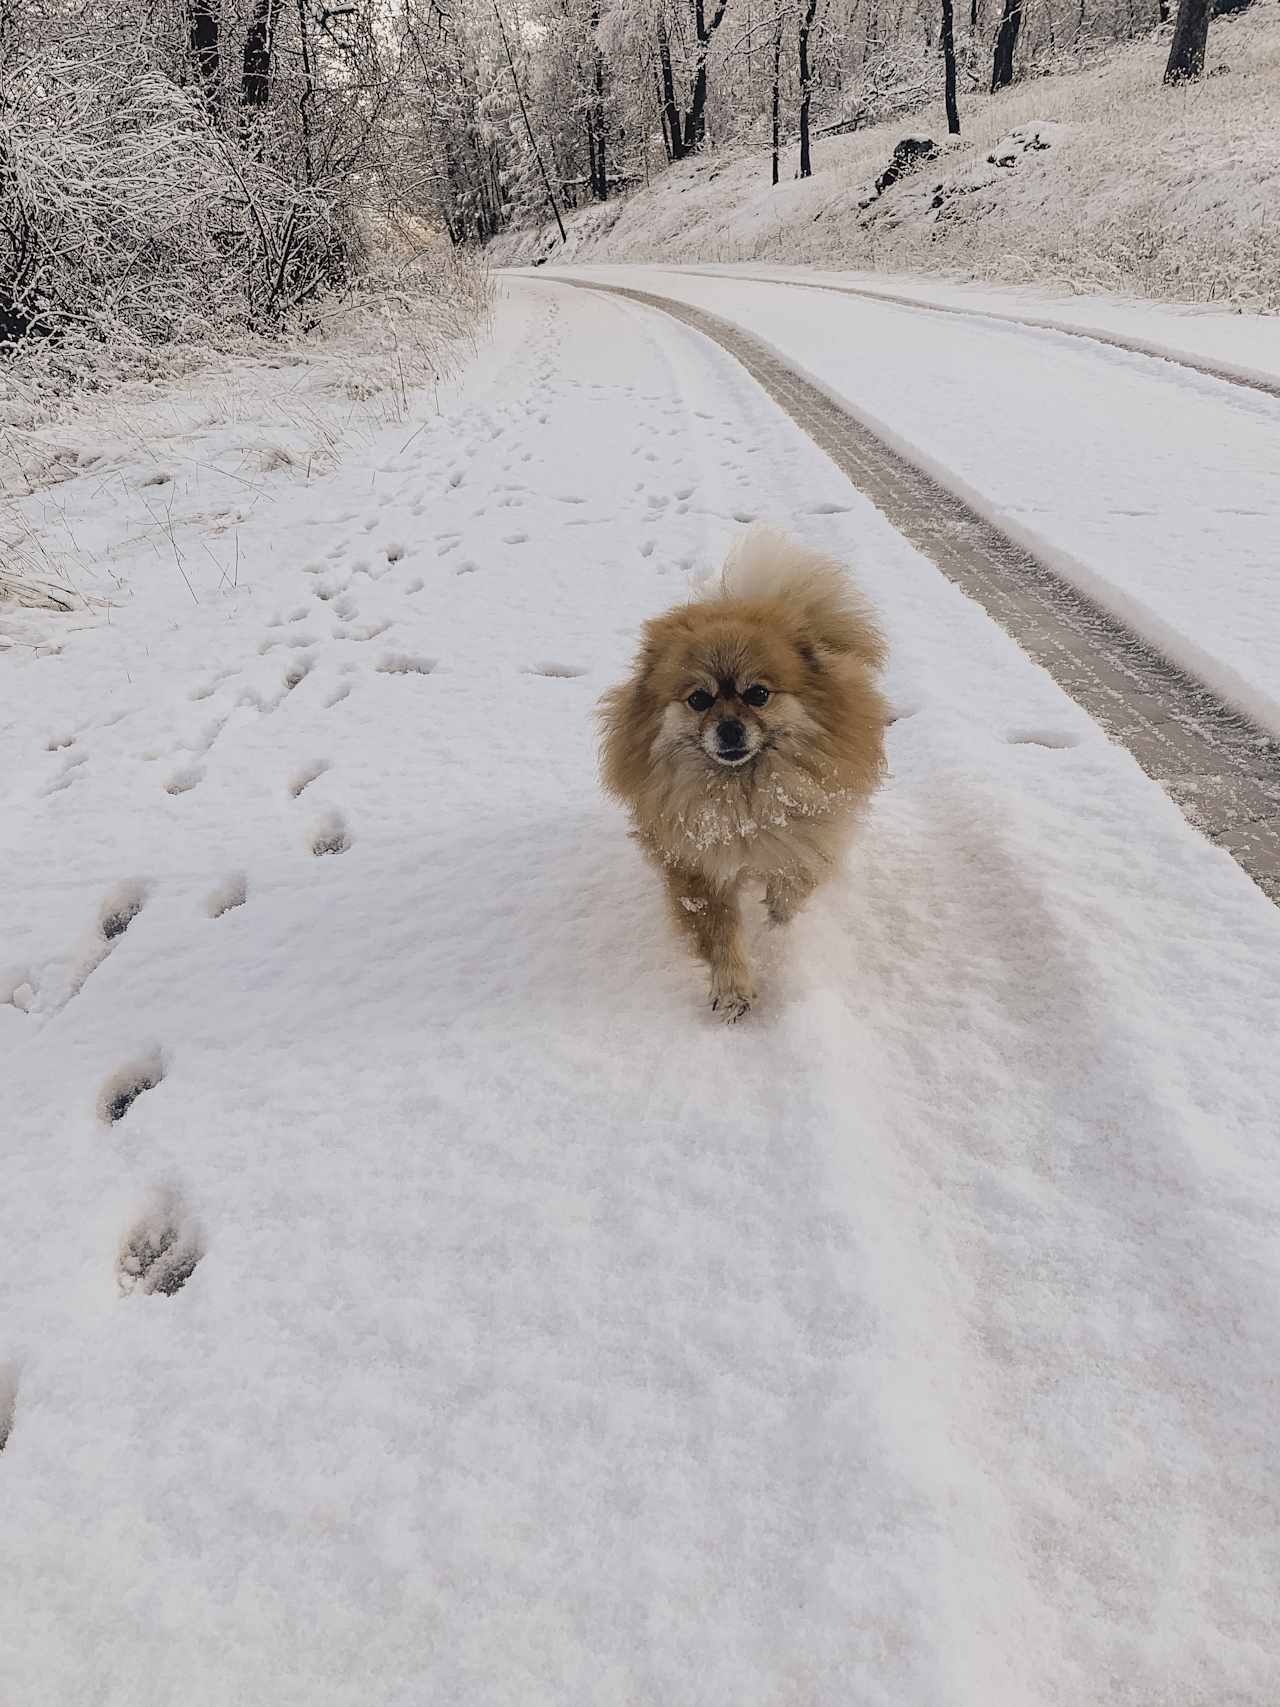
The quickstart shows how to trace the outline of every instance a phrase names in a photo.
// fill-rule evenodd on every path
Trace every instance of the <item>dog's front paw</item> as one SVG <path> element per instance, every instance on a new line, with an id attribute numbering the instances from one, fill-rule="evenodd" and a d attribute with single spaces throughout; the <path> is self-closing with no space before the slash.
<path id="1" fill-rule="evenodd" d="M 718 980 L 713 978 L 710 995 L 711 1008 L 725 1024 L 735 1024 L 748 1013 L 755 999 L 755 991 L 749 984 L 733 979 Z"/>

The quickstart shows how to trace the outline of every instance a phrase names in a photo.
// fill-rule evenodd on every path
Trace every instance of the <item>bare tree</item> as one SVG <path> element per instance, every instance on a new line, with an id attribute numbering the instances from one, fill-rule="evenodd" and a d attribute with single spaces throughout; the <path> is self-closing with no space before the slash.
<path id="1" fill-rule="evenodd" d="M 254 0 L 244 44 L 241 95 L 244 106 L 252 108 L 265 106 L 270 98 L 272 67 L 278 0 Z"/>
<path id="2" fill-rule="evenodd" d="M 957 78 L 953 15 L 953 0 L 941 0 L 941 41 L 944 63 L 944 93 L 949 134 L 960 135 L 960 123 L 957 98 Z"/>
<path id="3" fill-rule="evenodd" d="M 1163 79 L 1164 83 L 1173 85 L 1200 77 L 1203 71 L 1213 0 L 1179 0 L 1178 9 L 1170 52 Z"/>
<path id="4" fill-rule="evenodd" d="M 189 0 L 189 42 L 200 85 L 211 110 L 216 110 L 218 100 L 220 71 L 219 16 L 220 9 L 218 0 Z"/>
<path id="5" fill-rule="evenodd" d="M 606 146 L 604 58 L 600 42 L 600 0 L 594 0 L 590 21 L 594 92 L 588 115 L 588 139 L 593 193 L 600 202 L 607 200 L 609 192 Z"/>
<path id="6" fill-rule="evenodd" d="M 992 93 L 1012 83 L 1014 75 L 1014 59 L 1019 34 L 1023 20 L 1023 0 L 1004 0 L 1002 13 L 995 44 L 991 87 Z"/>
<path id="7" fill-rule="evenodd" d="M 706 130 L 706 106 L 708 87 L 707 62 L 711 41 L 723 20 L 729 0 L 717 0 L 716 8 L 708 24 L 706 16 L 705 0 L 693 0 L 696 48 L 694 77 L 690 102 L 684 116 L 683 129 L 684 153 L 691 152 L 701 147 L 705 140 Z"/>
<path id="8" fill-rule="evenodd" d="M 780 133 L 780 92 L 783 15 L 781 3 L 776 11 L 773 44 L 773 63 L 771 97 L 772 167 L 772 185 L 777 186 L 779 179 Z"/>
<path id="9" fill-rule="evenodd" d="M 818 0 L 806 0 L 805 9 L 801 16 L 798 35 L 798 51 L 800 90 L 799 126 L 800 134 L 799 177 L 804 178 L 811 176 L 810 133 L 810 111 L 812 91 L 809 51 L 809 42 Z"/>

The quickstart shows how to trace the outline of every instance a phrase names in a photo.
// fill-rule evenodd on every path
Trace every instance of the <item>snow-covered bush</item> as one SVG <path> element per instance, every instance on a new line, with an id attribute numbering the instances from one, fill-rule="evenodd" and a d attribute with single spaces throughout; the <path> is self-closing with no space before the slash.
<path id="1" fill-rule="evenodd" d="M 302 185 L 266 129 L 215 125 L 197 91 L 177 85 L 138 43 L 105 61 L 89 39 L 68 51 L 37 54 L 6 68 L 0 89 L 0 332 L 12 341 L 79 335 L 117 348 L 208 339 L 278 325 L 289 313 L 349 276 L 360 252 L 350 180 L 341 175 Z"/>
<path id="2" fill-rule="evenodd" d="M 252 413 L 313 468 L 350 431 L 405 414 L 409 386 L 431 383 L 447 370 L 454 348 L 488 312 L 491 285 L 480 257 L 454 249 L 430 223 L 430 178 L 414 152 L 412 118 L 396 77 L 401 62 L 376 33 L 348 42 L 298 53 L 283 30 L 321 29 L 310 9 L 286 12 L 254 0 L 222 5 L 223 49 L 217 80 L 193 59 L 182 8 L 77 8 L 69 3 L 0 32 L 0 599 L 58 605 L 66 597 L 57 562 L 42 558 L 13 503 L 66 475 L 64 450 L 91 418 L 101 425 L 116 393 L 138 394 L 211 369 L 254 391 Z M 264 341 L 308 373 L 307 402 L 276 406 L 256 393 Z M 245 20 L 279 24 L 261 82 L 250 101 L 240 77 Z"/>

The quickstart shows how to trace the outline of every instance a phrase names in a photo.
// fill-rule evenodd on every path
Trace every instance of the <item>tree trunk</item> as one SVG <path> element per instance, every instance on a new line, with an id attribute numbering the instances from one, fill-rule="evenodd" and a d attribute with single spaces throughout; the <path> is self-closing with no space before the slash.
<path id="1" fill-rule="evenodd" d="M 705 140 L 705 109 L 707 90 L 707 73 L 705 60 L 700 57 L 695 76 L 691 100 L 684 118 L 683 137 L 683 150 L 686 154 L 698 149 Z"/>
<path id="2" fill-rule="evenodd" d="M 219 0 L 189 0 L 189 33 L 190 47 L 206 102 L 212 110 L 217 102 L 219 76 Z"/>
<path id="3" fill-rule="evenodd" d="M 596 198 L 603 203 L 608 197 L 604 87 L 604 63 L 599 41 L 600 8 L 597 3 L 592 10 L 592 48 L 594 59 L 594 100 L 589 122 L 594 134 L 594 167 L 593 188 Z"/>
<path id="4" fill-rule="evenodd" d="M 243 51 L 242 102 L 247 107 L 265 107 L 270 97 L 276 0 L 254 0 Z"/>
<path id="5" fill-rule="evenodd" d="M 970 0 L 970 25 L 971 37 L 975 39 L 978 32 L 979 18 L 979 9 L 978 0 Z"/>
<path id="6" fill-rule="evenodd" d="M 960 123 L 957 100 L 957 81 L 953 18 L 953 0 L 941 0 L 941 40 L 944 62 L 945 102 L 949 134 L 960 135 Z"/>
<path id="7" fill-rule="evenodd" d="M 694 0 L 694 20 L 697 48 L 696 69 L 690 105 L 685 114 L 683 129 L 683 153 L 687 154 L 700 147 L 705 140 L 706 130 L 705 115 L 708 85 L 707 62 L 710 43 L 724 16 L 728 0 L 717 0 L 716 10 L 709 26 L 705 18 L 705 0 Z"/>
<path id="8" fill-rule="evenodd" d="M 669 36 L 665 20 L 660 14 L 657 23 L 657 38 L 662 86 L 663 112 L 670 158 L 675 162 L 683 158 L 687 151 L 684 145 L 675 94 Z"/>
<path id="9" fill-rule="evenodd" d="M 777 0 L 778 8 L 775 24 L 771 107 L 772 129 L 772 185 L 777 186 L 779 179 L 780 131 L 780 78 L 783 23 L 781 0 Z"/>
<path id="10" fill-rule="evenodd" d="M 1023 17 L 1023 0 L 1004 0 L 1002 14 L 995 45 L 991 88 L 993 93 L 1013 82 L 1015 51 Z"/>
<path id="11" fill-rule="evenodd" d="M 810 69 L 808 49 L 810 34 L 816 10 L 817 0 L 808 0 L 799 25 L 798 47 L 799 71 L 801 97 L 800 106 L 800 151 L 799 176 L 803 179 L 811 176 L 810 135 L 810 114 L 811 92 Z"/>
<path id="12" fill-rule="evenodd" d="M 1174 84 L 1198 78 L 1202 74 L 1206 51 L 1212 0 L 1179 0 L 1179 4 L 1170 53 L 1163 80 L 1165 84 Z"/>

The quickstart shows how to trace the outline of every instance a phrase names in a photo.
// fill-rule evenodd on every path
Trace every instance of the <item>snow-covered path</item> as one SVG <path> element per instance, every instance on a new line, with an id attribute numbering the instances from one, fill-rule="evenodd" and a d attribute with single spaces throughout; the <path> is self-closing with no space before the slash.
<path id="1" fill-rule="evenodd" d="M 1280 1693 L 1277 1602 L 1280 914 L 986 618 L 909 548 L 732 362 L 662 315 L 541 280 L 509 282 L 493 339 L 439 420 L 427 409 L 318 488 L 286 490 L 243 536 L 241 585 L 198 584 L 199 610 L 150 551 L 128 566 L 133 600 L 50 656 L 5 660 L 0 1005 L 6 1096 L 0 1271 L 0 1407 L 13 1421 L 0 1461 L 0 1698 L 18 1703 L 418 1707 L 418 1703 L 950 1707 L 1084 1703 L 1268 1707 Z M 594 785 L 591 703 L 626 664 L 638 620 L 672 600 L 757 515 L 855 558 L 891 634 L 892 775 L 846 876 L 767 955 L 761 1009 L 733 1033 L 708 1020 L 697 975 L 668 940 L 659 894 Z M 173 1295 L 118 1284 L 121 1243 L 144 1265 L 169 1228 L 192 1274 Z"/>

